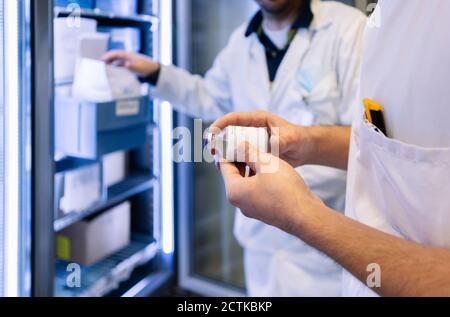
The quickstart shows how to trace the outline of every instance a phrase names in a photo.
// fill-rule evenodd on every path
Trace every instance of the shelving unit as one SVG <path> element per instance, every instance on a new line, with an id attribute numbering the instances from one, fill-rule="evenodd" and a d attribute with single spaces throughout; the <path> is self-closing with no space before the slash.
<path id="1" fill-rule="evenodd" d="M 98 27 L 123 27 L 140 29 L 140 53 L 159 58 L 160 37 L 159 30 L 158 6 L 161 0 L 139 0 L 140 14 L 128 16 L 114 14 L 92 9 L 74 12 L 60 7 L 53 7 L 53 0 L 32 0 L 33 26 L 37 31 L 33 31 L 33 48 L 32 57 L 34 68 L 40 70 L 41 78 L 34 76 L 33 88 L 41 94 L 33 99 L 41 117 L 35 120 L 36 124 L 35 130 L 43 132 L 36 140 L 38 146 L 45 145 L 46 152 L 35 161 L 35 169 L 41 171 L 35 178 L 35 184 L 42 184 L 40 188 L 35 185 L 34 219 L 34 238 L 33 295 L 65 297 L 92 296 L 96 297 L 107 296 L 112 292 L 116 296 L 135 294 L 141 296 L 149 296 L 172 277 L 172 254 L 167 254 L 162 251 L 162 230 L 161 181 L 163 177 L 160 166 L 161 140 L 159 113 L 152 100 L 147 103 L 152 112 L 148 124 L 142 123 L 146 128 L 144 145 L 135 145 L 117 149 L 119 151 L 127 151 L 127 176 L 121 182 L 106 188 L 104 198 L 95 204 L 81 211 L 63 214 L 51 197 L 57 196 L 55 190 L 55 174 L 59 175 L 85 167 L 95 163 L 103 164 L 103 158 L 99 157 L 94 160 L 71 156 L 67 153 L 56 153 L 53 145 L 55 138 L 55 107 L 59 101 L 55 96 L 55 91 L 65 85 L 70 87 L 71 81 L 55 82 L 52 67 L 43 70 L 35 63 L 48 64 L 53 65 L 52 55 L 48 53 L 54 45 L 51 37 L 45 36 L 52 33 L 52 18 L 69 18 L 76 14 L 83 18 L 96 19 Z M 70 288 L 67 283 L 67 267 L 69 263 L 56 259 L 55 244 L 57 235 L 65 232 L 67 228 L 84 220 L 88 221 L 127 201 L 131 202 L 131 240 L 128 246 L 90 266 L 81 266 L 81 288 Z M 121 130 L 129 127 L 116 128 L 118 134 Z M 109 154 L 109 149 L 98 154 Z M 43 139 L 48 140 L 47 144 L 43 143 Z M 49 200 L 55 205 L 50 207 Z M 48 90 L 42 89 L 47 84 Z M 48 138 L 43 138 L 44 131 Z"/>
<path id="2" fill-rule="evenodd" d="M 148 15 L 140 14 L 132 16 L 127 16 L 119 15 L 112 13 L 104 12 L 98 9 L 80 9 L 80 13 L 82 17 L 97 19 L 111 20 L 116 22 L 118 21 L 122 21 L 126 23 L 147 23 L 158 24 L 159 18 L 153 15 Z M 74 13 L 73 12 L 63 7 L 55 7 L 55 17 L 67 17 Z"/>
<path id="3" fill-rule="evenodd" d="M 110 187 L 107 192 L 107 197 L 106 201 L 98 204 L 82 212 L 74 212 L 54 221 L 54 228 L 55 232 L 59 232 L 77 222 L 104 210 L 111 208 L 120 203 L 134 196 L 144 192 L 152 188 L 157 183 L 157 179 L 148 175 L 148 172 L 142 171 L 138 171 L 128 176 L 126 180 L 116 185 Z"/>
<path id="4" fill-rule="evenodd" d="M 134 236 L 131 243 L 127 247 L 105 259 L 91 266 L 82 269 L 81 288 L 71 288 L 65 287 L 67 276 L 66 268 L 68 263 L 62 262 L 58 262 L 56 266 L 55 293 L 56 297 L 99 297 L 104 296 L 118 287 L 120 283 L 127 280 L 130 276 L 134 269 L 142 265 L 155 258 L 158 252 L 158 244 L 154 241 L 149 241 L 146 237 L 138 236 Z"/>

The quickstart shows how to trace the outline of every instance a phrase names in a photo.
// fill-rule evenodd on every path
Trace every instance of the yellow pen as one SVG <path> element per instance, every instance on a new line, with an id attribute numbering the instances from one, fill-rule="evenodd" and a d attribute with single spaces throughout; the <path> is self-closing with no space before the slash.
<path id="1" fill-rule="evenodd" d="M 365 111 L 365 115 L 367 120 L 372 124 L 378 128 L 383 134 L 387 135 L 386 127 L 384 117 L 384 110 L 382 106 L 376 102 L 370 99 L 367 98 L 363 100 Z"/>

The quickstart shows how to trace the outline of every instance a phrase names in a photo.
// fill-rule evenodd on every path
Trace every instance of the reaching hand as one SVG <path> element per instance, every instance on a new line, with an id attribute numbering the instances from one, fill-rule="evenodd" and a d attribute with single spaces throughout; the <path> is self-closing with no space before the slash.
<path id="1" fill-rule="evenodd" d="M 133 53 L 117 50 L 113 50 L 105 54 L 102 58 L 103 61 L 109 64 L 116 63 L 120 66 L 126 67 L 131 71 L 140 77 L 144 78 L 149 76 L 157 72 L 160 68 L 160 64 L 155 62 L 150 58 L 146 56 L 141 54 Z"/>

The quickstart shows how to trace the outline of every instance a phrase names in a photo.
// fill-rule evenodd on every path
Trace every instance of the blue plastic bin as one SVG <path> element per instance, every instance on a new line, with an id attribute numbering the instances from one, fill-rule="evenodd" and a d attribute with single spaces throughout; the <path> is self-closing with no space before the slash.
<path id="1" fill-rule="evenodd" d="M 147 139 L 147 126 L 152 120 L 152 115 L 153 111 L 149 97 L 143 97 L 136 99 L 130 99 L 113 102 L 103 103 L 94 103 L 79 101 L 63 97 L 59 97 L 55 106 L 55 116 L 56 130 L 55 141 L 57 151 L 71 157 L 95 160 L 106 154 L 122 150 L 130 150 L 141 146 L 145 144 Z"/>

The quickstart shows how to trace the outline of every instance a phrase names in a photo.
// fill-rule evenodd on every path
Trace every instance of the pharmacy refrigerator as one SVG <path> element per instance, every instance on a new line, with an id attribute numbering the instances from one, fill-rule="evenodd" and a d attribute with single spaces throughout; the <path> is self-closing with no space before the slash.
<path id="1" fill-rule="evenodd" d="M 31 193 L 30 264 L 21 274 L 28 279 L 29 295 L 62 297 L 143 296 L 157 295 L 174 280 L 174 228 L 173 191 L 171 149 L 172 111 L 170 106 L 152 98 L 149 87 L 113 65 L 107 65 L 100 60 L 104 52 L 113 48 L 149 55 L 164 63 L 172 63 L 172 1 L 159 0 L 30 0 L 24 1 L 29 37 L 27 66 L 30 76 Z"/>

